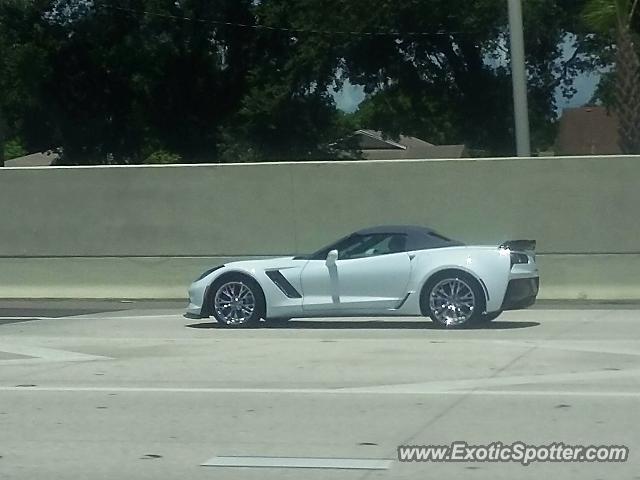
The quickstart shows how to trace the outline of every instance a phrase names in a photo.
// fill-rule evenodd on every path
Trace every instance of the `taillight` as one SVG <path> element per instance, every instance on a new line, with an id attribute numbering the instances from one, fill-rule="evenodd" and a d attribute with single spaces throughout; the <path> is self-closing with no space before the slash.
<path id="1" fill-rule="evenodd" d="M 526 254 L 510 252 L 510 259 L 511 267 L 513 267 L 513 265 L 520 264 L 527 264 L 529 263 L 529 259 L 527 255 Z"/>

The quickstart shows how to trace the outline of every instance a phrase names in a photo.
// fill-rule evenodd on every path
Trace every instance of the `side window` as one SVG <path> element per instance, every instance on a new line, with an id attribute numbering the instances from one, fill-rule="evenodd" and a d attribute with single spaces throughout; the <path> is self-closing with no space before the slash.
<path id="1" fill-rule="evenodd" d="M 352 247 L 360 242 L 363 237 L 356 235 L 351 235 L 350 237 L 344 238 L 333 244 L 313 254 L 311 257 L 312 260 L 325 260 L 327 256 L 328 252 L 335 249 L 341 252 Z"/>
<path id="2" fill-rule="evenodd" d="M 403 252 L 407 252 L 407 235 L 397 234 L 389 236 L 387 242 L 380 246 L 381 254 L 390 254 Z"/>
<path id="3" fill-rule="evenodd" d="M 344 260 L 362 258 L 402 252 L 407 251 L 407 239 L 406 235 L 398 234 L 374 234 L 370 235 L 353 235 L 341 240 L 330 246 L 326 247 L 312 255 L 310 259 L 317 260 L 324 260 L 330 250 L 338 250 L 339 255 L 338 260 Z"/>
<path id="4" fill-rule="evenodd" d="M 373 235 L 361 236 L 358 242 L 356 242 L 342 249 L 338 249 L 340 260 L 363 258 L 401 252 L 406 251 L 406 236 L 395 234 L 377 234 Z"/>

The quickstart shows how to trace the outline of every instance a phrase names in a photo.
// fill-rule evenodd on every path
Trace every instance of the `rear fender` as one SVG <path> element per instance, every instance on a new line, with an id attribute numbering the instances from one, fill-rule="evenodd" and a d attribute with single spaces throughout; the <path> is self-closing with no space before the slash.
<path id="1" fill-rule="evenodd" d="M 459 248 L 443 249 L 448 251 L 425 251 L 424 254 L 416 257 L 417 262 L 415 268 L 416 276 L 415 291 L 421 292 L 425 285 L 434 275 L 446 270 L 460 270 L 470 275 L 478 281 L 484 291 L 486 302 L 486 312 L 492 312 L 500 310 L 509 279 L 510 263 L 509 255 L 502 255 L 496 247 L 491 248 L 457 247 Z"/>

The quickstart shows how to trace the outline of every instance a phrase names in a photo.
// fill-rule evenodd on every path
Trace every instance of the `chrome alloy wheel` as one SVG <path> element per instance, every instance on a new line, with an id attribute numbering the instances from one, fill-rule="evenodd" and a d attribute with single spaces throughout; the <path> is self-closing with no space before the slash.
<path id="1" fill-rule="evenodd" d="M 217 319 L 229 325 L 240 325 L 246 323 L 251 317 L 256 307 L 256 300 L 254 294 L 248 286 L 241 282 L 233 281 L 221 285 L 216 292 L 214 299 L 214 306 Z"/>
<path id="2" fill-rule="evenodd" d="M 472 288 L 463 280 L 459 278 L 447 278 L 436 284 L 431 290 L 429 298 L 429 304 L 431 312 L 438 322 L 447 326 L 458 326 L 466 323 L 473 316 L 476 305 L 475 295 Z"/>

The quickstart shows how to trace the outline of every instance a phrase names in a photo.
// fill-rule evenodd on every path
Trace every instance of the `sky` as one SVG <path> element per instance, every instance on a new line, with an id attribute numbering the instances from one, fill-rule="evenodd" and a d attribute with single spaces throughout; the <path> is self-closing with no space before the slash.
<path id="1" fill-rule="evenodd" d="M 573 84 L 577 92 L 572 98 L 568 99 L 563 96 L 559 87 L 556 92 L 556 102 L 558 109 L 558 116 L 560 116 L 563 109 L 583 106 L 592 98 L 600 78 L 599 74 L 595 73 L 593 74 L 585 74 L 577 77 Z M 353 85 L 346 80 L 343 87 L 340 91 L 334 92 L 334 98 L 339 109 L 350 113 L 356 110 L 365 97 L 363 90 L 361 86 Z M 569 59 L 573 54 L 575 47 L 575 39 L 572 35 L 567 35 L 561 44 L 562 52 L 562 57 L 561 62 Z M 496 61 L 504 66 L 508 65 L 508 59 L 505 54 L 499 54 Z M 507 48 L 502 48 L 500 52 L 508 51 Z"/>
<path id="2" fill-rule="evenodd" d="M 582 75 L 576 78 L 574 82 L 574 86 L 578 92 L 570 99 L 566 99 L 557 91 L 556 99 L 559 109 L 578 107 L 585 105 L 592 97 L 600 80 L 600 74 L 590 74 L 588 75 Z"/>
<path id="3" fill-rule="evenodd" d="M 600 77 L 598 74 L 590 74 L 577 77 L 574 83 L 577 93 L 570 99 L 565 99 L 558 88 L 556 95 L 556 100 L 560 114 L 563 109 L 583 106 L 590 100 L 594 93 Z M 362 87 L 345 82 L 344 87 L 333 95 L 339 109 L 350 113 L 356 110 L 365 97 Z"/>
<path id="4" fill-rule="evenodd" d="M 339 109 L 349 113 L 354 112 L 358 107 L 360 103 L 364 100 L 365 96 L 362 86 L 352 85 L 348 80 L 344 82 L 342 89 L 334 93 L 334 98 Z"/>

